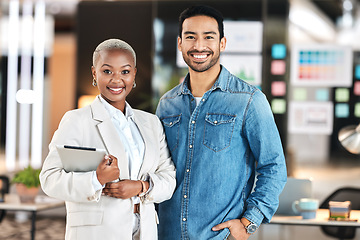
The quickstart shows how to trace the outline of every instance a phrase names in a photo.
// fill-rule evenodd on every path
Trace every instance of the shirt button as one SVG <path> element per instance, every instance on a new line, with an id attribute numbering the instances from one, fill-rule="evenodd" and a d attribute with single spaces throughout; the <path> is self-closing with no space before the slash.
<path id="1" fill-rule="evenodd" d="M 189 144 L 189 148 L 192 148 L 194 146 L 190 145 Z"/>
<path id="2" fill-rule="evenodd" d="M 170 122 L 169 125 L 172 125 L 174 123 Z"/>
<path id="3" fill-rule="evenodd" d="M 195 121 L 193 119 L 192 124 L 195 124 Z"/>
<path id="4" fill-rule="evenodd" d="M 203 103 L 205 100 L 206 99 L 202 99 Z"/>
<path id="5" fill-rule="evenodd" d="M 217 124 L 219 122 L 215 120 L 214 123 L 215 124 Z M 171 126 L 171 123 L 170 124 Z"/>
<path id="6" fill-rule="evenodd" d="M 187 197 L 187 195 L 184 195 L 185 200 Z"/>
<path id="7" fill-rule="evenodd" d="M 181 219 L 185 222 L 187 219 L 185 218 Z"/>
<path id="8" fill-rule="evenodd" d="M 191 170 L 187 169 L 186 172 L 189 172 Z"/>

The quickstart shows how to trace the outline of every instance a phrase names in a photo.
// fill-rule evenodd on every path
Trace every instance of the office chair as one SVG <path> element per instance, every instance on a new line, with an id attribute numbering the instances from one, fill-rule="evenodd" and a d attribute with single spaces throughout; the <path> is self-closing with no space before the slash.
<path id="1" fill-rule="evenodd" d="M 329 201 L 351 201 L 351 209 L 356 210 L 360 210 L 360 188 L 346 187 L 344 187 L 336 190 L 323 201 L 319 208 L 328 209 L 329 209 Z M 328 236 L 337 238 L 342 240 L 345 239 L 355 239 L 356 229 L 355 227 L 337 227 L 321 226 L 321 229 L 324 234 Z"/>
<path id="2" fill-rule="evenodd" d="M 9 193 L 10 183 L 9 178 L 7 177 L 8 176 L 0 175 L 0 181 L 2 182 L 0 190 L 1 197 L 2 196 L 7 193 Z M 0 210 L 0 223 L 1 223 L 3 219 L 6 214 L 6 210 Z"/>

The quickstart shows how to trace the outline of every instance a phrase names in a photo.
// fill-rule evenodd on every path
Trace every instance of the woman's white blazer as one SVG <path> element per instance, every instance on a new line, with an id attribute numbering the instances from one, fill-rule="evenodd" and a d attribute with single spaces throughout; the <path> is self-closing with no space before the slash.
<path id="1" fill-rule="evenodd" d="M 55 133 L 49 146 L 49 153 L 44 162 L 40 176 L 41 185 L 44 192 L 51 197 L 64 200 L 66 204 L 67 217 L 66 222 L 66 234 L 65 239 L 78 240 L 100 239 L 115 240 L 131 240 L 133 227 L 133 203 L 131 199 L 122 200 L 101 195 L 101 190 L 95 192 L 92 182 L 92 172 L 65 172 L 55 145 L 73 145 L 106 149 L 108 153 L 113 155 L 117 158 L 120 171 L 120 179 L 129 179 L 129 168 L 123 145 L 108 113 L 103 105 L 97 97 L 92 104 L 83 108 L 70 111 L 64 115 Z M 134 110 L 134 120 L 138 127 L 145 143 L 144 159 L 139 174 L 139 179 L 143 180 L 149 175 L 153 183 L 153 188 L 146 196 L 141 198 L 140 209 L 140 239 L 145 240 L 152 240 L 157 239 L 157 227 L 158 219 L 154 204 L 167 200 L 171 197 L 175 187 L 175 169 L 168 150 L 162 125 L 155 115 L 138 110 Z"/>

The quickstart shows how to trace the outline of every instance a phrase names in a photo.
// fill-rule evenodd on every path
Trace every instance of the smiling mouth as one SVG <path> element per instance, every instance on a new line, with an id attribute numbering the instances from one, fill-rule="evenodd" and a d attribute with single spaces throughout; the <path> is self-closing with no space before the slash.
<path id="1" fill-rule="evenodd" d="M 107 87 L 111 92 L 116 93 L 121 93 L 122 92 L 124 88 L 119 88 L 121 87 L 117 88 L 113 88 Z"/>
<path id="2" fill-rule="evenodd" d="M 202 54 L 204 55 L 193 55 L 194 58 L 203 59 L 204 59 L 208 56 L 206 55 Z"/>
<path id="3" fill-rule="evenodd" d="M 198 53 L 200 52 L 192 53 L 190 51 L 189 55 L 197 62 L 204 62 L 208 57 L 211 53 Z"/>

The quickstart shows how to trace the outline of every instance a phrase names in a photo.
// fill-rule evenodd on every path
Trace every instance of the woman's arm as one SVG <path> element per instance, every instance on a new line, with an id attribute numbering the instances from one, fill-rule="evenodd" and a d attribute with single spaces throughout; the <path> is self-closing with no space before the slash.
<path id="1" fill-rule="evenodd" d="M 78 111 L 68 111 L 63 117 L 56 132 L 55 132 L 51 142 L 49 145 L 49 153 L 44 162 L 40 176 L 41 185 L 44 192 L 49 196 L 67 201 L 80 202 L 96 201 L 101 193 L 95 192 L 92 183 L 93 172 L 65 172 L 62 165 L 59 155 L 56 148 L 56 145 L 63 145 L 65 144 L 78 146 L 82 146 L 83 142 L 83 134 L 84 128 L 90 128 L 89 120 L 84 119 Z"/>

